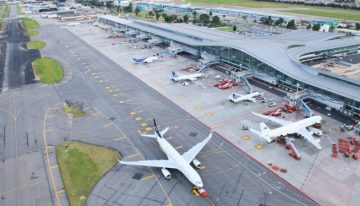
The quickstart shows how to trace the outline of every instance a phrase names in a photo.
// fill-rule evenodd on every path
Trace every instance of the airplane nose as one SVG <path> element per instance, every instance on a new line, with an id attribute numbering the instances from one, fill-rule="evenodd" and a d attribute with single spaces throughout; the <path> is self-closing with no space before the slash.
<path id="1" fill-rule="evenodd" d="M 203 187 L 203 183 L 201 182 L 197 182 L 196 185 L 198 188 L 202 188 Z"/>

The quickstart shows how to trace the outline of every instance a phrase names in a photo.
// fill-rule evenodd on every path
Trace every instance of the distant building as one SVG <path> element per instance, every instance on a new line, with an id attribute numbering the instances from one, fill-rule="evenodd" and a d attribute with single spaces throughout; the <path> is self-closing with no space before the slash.
<path id="1" fill-rule="evenodd" d="M 244 10 L 228 8 L 223 8 L 219 7 L 217 8 L 211 8 L 210 10 L 213 14 L 231 16 L 236 17 L 240 17 L 244 16 L 255 19 L 258 21 L 259 20 L 263 17 L 267 17 L 271 16 L 273 20 L 276 20 L 280 18 L 284 19 L 286 21 L 294 20 L 298 21 L 300 19 L 294 16 L 281 14 L 268 13 L 251 11 L 249 10 Z"/>

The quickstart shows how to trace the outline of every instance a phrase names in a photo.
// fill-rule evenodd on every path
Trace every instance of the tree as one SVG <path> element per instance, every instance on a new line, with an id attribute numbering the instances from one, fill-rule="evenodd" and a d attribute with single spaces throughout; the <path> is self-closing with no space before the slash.
<path id="1" fill-rule="evenodd" d="M 159 19 L 161 16 L 161 14 L 160 13 L 156 13 L 155 16 L 156 20 L 159 21 Z"/>
<path id="2" fill-rule="evenodd" d="M 212 20 L 211 24 L 215 26 L 216 26 L 221 24 L 220 18 L 218 16 L 214 16 L 212 19 Z"/>
<path id="3" fill-rule="evenodd" d="M 280 18 L 275 21 L 275 26 L 280 26 L 284 23 L 284 19 L 282 18 Z"/>
<path id="4" fill-rule="evenodd" d="M 194 20 L 196 20 L 197 13 L 198 12 L 194 11 L 192 13 Z"/>
<path id="5" fill-rule="evenodd" d="M 135 10 L 135 15 L 137 16 L 139 14 L 140 10 L 137 6 Z"/>
<path id="6" fill-rule="evenodd" d="M 154 15 L 154 12 L 153 11 L 149 11 L 148 14 L 151 19 Z"/>
<path id="7" fill-rule="evenodd" d="M 177 15 L 173 14 L 171 15 L 170 16 L 170 23 L 171 23 L 177 20 Z"/>
<path id="8" fill-rule="evenodd" d="M 335 27 L 332 25 L 330 26 L 328 31 L 330 32 L 334 32 L 335 31 Z"/>
<path id="9" fill-rule="evenodd" d="M 233 31 L 234 33 L 237 29 L 236 25 L 233 25 Z"/>
<path id="10" fill-rule="evenodd" d="M 247 16 L 242 16 L 243 20 L 246 21 L 247 21 Z"/>
<path id="11" fill-rule="evenodd" d="M 189 19 L 189 18 L 188 14 L 187 14 L 183 16 L 183 19 L 185 23 L 188 23 Z"/>
<path id="12" fill-rule="evenodd" d="M 311 29 L 312 25 L 309 23 L 306 27 L 306 29 Z"/>
<path id="13" fill-rule="evenodd" d="M 265 17 L 261 17 L 260 20 L 261 23 L 264 24 L 266 23 L 266 18 Z M 256 20 L 256 19 L 255 18 L 255 20 Z"/>
<path id="14" fill-rule="evenodd" d="M 274 21 L 273 20 L 271 16 L 268 16 L 266 20 L 266 24 L 268 25 L 272 25 Z"/>
<path id="15" fill-rule="evenodd" d="M 360 30 L 360 23 L 356 23 L 355 25 L 355 29 L 358 30 Z"/>
<path id="16" fill-rule="evenodd" d="M 168 15 L 165 13 L 164 13 L 161 15 L 166 23 L 167 22 L 169 21 Z"/>
<path id="17" fill-rule="evenodd" d="M 296 29 L 296 25 L 295 20 L 290 20 L 292 21 L 289 21 L 286 27 L 289 29 Z"/>
<path id="18" fill-rule="evenodd" d="M 207 25 L 209 23 L 210 19 L 209 15 L 204 13 L 199 16 L 200 22 L 201 22 L 205 25 Z"/>
<path id="19" fill-rule="evenodd" d="M 213 14 L 213 12 L 211 10 L 209 13 L 209 16 L 212 16 Z"/>
<path id="20" fill-rule="evenodd" d="M 312 30 L 315 31 L 319 31 L 321 27 L 322 26 L 318 23 L 314 25 L 313 24 Z"/>
<path id="21" fill-rule="evenodd" d="M 131 2 L 128 6 L 124 7 L 124 12 L 132 12 L 133 8 L 132 4 Z"/>
<path id="22" fill-rule="evenodd" d="M 164 14 L 162 15 L 163 17 L 165 22 L 167 23 L 171 23 L 171 17 L 168 15 Z"/>

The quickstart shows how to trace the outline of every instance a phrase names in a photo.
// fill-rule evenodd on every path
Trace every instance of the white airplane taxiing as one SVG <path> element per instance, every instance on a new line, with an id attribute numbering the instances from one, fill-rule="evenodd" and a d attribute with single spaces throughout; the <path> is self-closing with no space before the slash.
<path id="1" fill-rule="evenodd" d="M 205 77 L 203 73 L 197 73 L 185 75 L 184 74 L 180 74 L 174 71 L 172 71 L 170 75 L 170 79 L 171 79 L 176 82 L 181 81 L 194 81 L 198 79 L 199 78 Z"/>
<path id="2" fill-rule="evenodd" d="M 314 116 L 300 120 L 295 122 L 283 120 L 275 117 L 269 116 L 264 115 L 253 112 L 253 114 L 259 117 L 267 120 L 281 125 L 282 126 L 275 129 L 269 129 L 262 121 L 260 124 L 260 131 L 254 130 L 255 129 L 250 129 L 250 131 L 256 134 L 264 139 L 269 143 L 273 141 L 274 139 L 278 137 L 296 133 L 296 134 L 300 135 L 306 139 L 317 148 L 320 149 L 322 148 L 318 140 L 317 140 L 312 136 L 313 134 L 312 132 L 307 130 L 307 127 L 309 127 L 316 123 L 320 123 L 323 117 L 319 116 Z"/>
<path id="3" fill-rule="evenodd" d="M 228 97 L 229 101 L 236 103 L 243 101 L 249 101 L 256 102 L 256 101 L 255 97 L 259 96 L 263 96 L 263 93 L 258 92 L 254 92 L 249 94 L 244 95 L 240 95 L 240 94 L 233 93 Z"/>
<path id="4" fill-rule="evenodd" d="M 194 168 L 190 166 L 191 162 L 197 168 L 201 168 L 202 166 L 199 160 L 198 161 L 195 157 L 210 140 L 212 137 L 212 132 L 201 142 L 197 144 L 190 149 L 182 155 L 162 136 L 168 131 L 169 127 L 168 127 L 161 131 L 159 131 L 158 127 L 154 118 L 154 135 L 144 134 L 141 136 L 150 137 L 156 139 L 159 145 L 166 155 L 168 159 L 166 160 L 154 160 L 134 161 L 130 162 L 124 161 L 119 161 L 120 164 L 135 165 L 139 166 L 156 167 L 161 168 L 161 171 L 165 178 L 170 179 L 172 174 L 167 169 L 176 169 L 183 173 L 186 178 L 197 188 L 199 192 L 203 197 L 207 197 L 207 192 L 203 187 L 203 183 L 201 178 Z"/>

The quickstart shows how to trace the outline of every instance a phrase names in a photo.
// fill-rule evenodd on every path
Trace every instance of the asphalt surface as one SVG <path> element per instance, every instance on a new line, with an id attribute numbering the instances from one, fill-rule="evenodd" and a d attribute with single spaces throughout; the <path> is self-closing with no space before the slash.
<path id="1" fill-rule="evenodd" d="M 173 179 L 168 181 L 163 178 L 159 170 L 155 169 L 148 170 L 147 168 L 118 165 L 102 179 L 94 190 L 88 201 L 89 205 L 119 204 L 132 205 L 146 205 L 150 203 L 156 205 L 164 205 L 170 203 L 177 205 L 207 205 L 211 204 L 226 205 L 235 205 L 239 202 L 243 205 L 314 205 L 312 201 L 255 161 L 237 149 L 221 137 L 216 134 L 204 151 L 205 155 L 207 150 L 211 154 L 206 158 L 201 158 L 202 152 L 199 159 L 204 162 L 206 169 L 198 173 L 203 176 L 204 184 L 210 195 L 208 200 L 193 197 L 190 192 L 191 186 L 185 178 L 178 172 L 172 170 Z M 170 126 L 171 129 L 167 137 L 173 137 L 170 142 L 175 146 L 180 145 L 182 153 L 201 140 L 209 133 L 209 129 L 157 92 L 129 73 L 71 33 L 54 25 L 47 25 L 43 27 L 45 34 L 63 48 L 56 47 L 57 54 L 63 54 L 61 58 L 80 68 L 80 72 L 73 72 L 77 80 L 63 85 L 62 90 L 65 95 L 69 91 L 76 92 L 84 75 L 90 81 L 86 83 L 91 87 L 87 90 L 92 98 L 90 105 L 100 109 L 106 117 L 116 117 L 113 123 L 125 134 L 124 142 L 120 141 L 107 145 L 120 150 L 124 155 L 126 159 L 158 159 L 165 158 L 157 145 L 153 141 L 140 138 L 137 130 L 141 130 L 140 122 L 135 119 L 139 116 L 144 122 L 150 124 L 151 118 L 156 117 L 162 127 Z M 148 181 L 137 180 L 135 174 L 147 177 L 156 176 Z M 129 144 L 135 147 L 129 149 Z M 133 117 L 130 113 L 137 113 Z M 74 89 L 74 84 L 79 85 Z M 83 100 L 78 95 L 77 99 Z"/>
<path id="2" fill-rule="evenodd" d="M 0 162 L 0 205 L 67 205 L 66 193 L 63 189 L 54 153 L 54 146 L 69 140 L 79 140 L 115 148 L 120 151 L 126 160 L 147 159 L 158 159 L 166 158 L 154 141 L 139 137 L 139 132 L 145 132 L 147 126 L 151 126 L 151 119 L 155 116 L 161 128 L 170 126 L 170 130 L 166 136 L 171 144 L 181 152 L 185 151 L 208 135 L 209 129 L 166 98 L 68 31 L 56 25 L 42 25 L 42 34 L 38 37 L 48 44 L 41 52 L 41 56 L 51 56 L 58 59 L 64 67 L 65 76 L 62 82 L 53 86 L 37 84 L 26 85 L 16 89 L 11 87 L 0 94 L 0 154 L 3 161 Z M 158 169 L 127 166 L 116 164 L 99 182 L 88 199 L 88 205 L 183 205 L 317 205 L 314 202 L 273 173 L 229 143 L 216 133 L 210 142 L 197 157 L 207 168 L 198 171 L 210 196 L 207 200 L 191 194 L 191 185 L 182 174 L 174 170 L 169 171 L 173 174 L 172 180 L 165 180 Z M 84 102 L 87 117 L 78 119 L 70 118 L 62 112 L 62 104 L 67 99 Z M 9 81 L 9 85 L 18 85 L 26 79 L 21 76 L 22 81 Z M 16 7 L 11 7 L 13 13 Z"/>
<path id="3" fill-rule="evenodd" d="M 10 9 L 9 19 L 7 22 L 7 26 L 5 31 L 3 32 L 5 36 L 1 41 L 6 43 L 6 57 L 4 71 L 4 75 L 2 85 L 3 90 L 22 87 L 20 86 L 24 85 L 31 84 L 35 83 L 31 64 L 33 60 L 40 56 L 39 50 L 26 50 L 26 42 L 30 42 L 30 37 L 26 36 L 24 31 L 21 25 L 21 19 L 16 19 L 16 8 L 15 11 Z"/>

